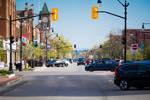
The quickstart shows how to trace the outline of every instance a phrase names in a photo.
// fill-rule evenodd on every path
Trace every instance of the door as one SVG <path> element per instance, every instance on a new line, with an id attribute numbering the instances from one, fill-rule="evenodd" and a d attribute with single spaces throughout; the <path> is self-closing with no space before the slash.
<path id="1" fill-rule="evenodd" d="M 144 86 L 150 86 L 150 66 L 149 66 L 145 64 L 141 64 L 143 65 L 139 65 L 139 68 L 138 71 L 139 69 L 138 74 L 140 74 L 140 83 Z"/>

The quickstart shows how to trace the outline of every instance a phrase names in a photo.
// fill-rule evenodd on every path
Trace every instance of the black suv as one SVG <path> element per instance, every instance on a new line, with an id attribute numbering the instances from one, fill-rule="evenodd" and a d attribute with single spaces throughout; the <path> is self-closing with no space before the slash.
<path id="1" fill-rule="evenodd" d="M 150 63 L 132 63 L 128 64 L 125 64 L 121 65 L 115 69 L 115 73 L 114 82 L 117 86 L 119 86 L 121 90 L 126 90 L 130 88 L 131 86 L 136 87 L 140 89 L 143 89 L 145 87 L 150 87 Z"/>

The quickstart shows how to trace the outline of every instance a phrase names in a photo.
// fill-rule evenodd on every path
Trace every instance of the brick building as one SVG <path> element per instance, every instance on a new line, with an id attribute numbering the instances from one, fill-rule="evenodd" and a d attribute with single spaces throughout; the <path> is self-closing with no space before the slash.
<path id="1" fill-rule="evenodd" d="M 139 45 L 140 46 L 143 42 L 145 45 L 146 46 L 150 46 L 149 42 L 150 44 L 150 29 L 143 29 L 145 30 L 139 29 L 127 29 L 127 45 L 129 46 L 133 43 L 138 43 Z"/>
<path id="2" fill-rule="evenodd" d="M 25 36 L 26 36 L 27 40 L 30 41 L 32 40 L 33 28 L 33 18 L 31 18 L 29 19 L 23 20 L 22 25 L 23 26 L 22 29 L 22 35 Z M 29 7 L 28 3 L 25 3 L 25 9 L 21 10 L 17 10 L 17 14 L 18 18 L 28 17 L 29 16 L 33 16 L 34 14 L 33 5 L 32 3 Z M 20 34 L 20 32 L 18 29 L 19 32 L 16 33 L 18 33 L 17 36 L 18 38 Z"/>
<path id="3" fill-rule="evenodd" d="M 11 15 L 13 20 L 14 19 L 16 18 L 16 0 L 0 0 L 0 36 L 4 38 L 4 39 L 9 38 L 9 16 Z M 16 30 L 16 22 L 12 22 L 12 35 L 15 36 Z"/>

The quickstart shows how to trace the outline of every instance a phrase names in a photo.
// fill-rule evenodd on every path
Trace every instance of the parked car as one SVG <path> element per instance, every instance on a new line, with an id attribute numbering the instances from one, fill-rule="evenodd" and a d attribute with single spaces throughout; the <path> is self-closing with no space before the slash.
<path id="1" fill-rule="evenodd" d="M 54 67 L 56 63 L 56 60 L 49 60 L 47 63 L 47 67 Z"/>
<path id="2" fill-rule="evenodd" d="M 86 65 L 85 70 L 88 71 L 105 71 L 103 70 L 109 71 L 113 71 L 116 67 L 117 65 L 115 61 L 113 60 L 108 60 L 104 61 L 106 60 L 103 60 L 99 61 L 95 61 L 95 62 L 88 65 Z"/>
<path id="3" fill-rule="evenodd" d="M 55 66 L 58 67 L 62 67 L 66 66 L 66 63 L 62 60 L 58 59 L 57 61 L 56 59 Z"/>
<path id="4" fill-rule="evenodd" d="M 69 61 L 66 59 L 61 60 L 63 61 L 65 66 L 68 67 L 66 66 L 70 65 L 70 61 Z"/>
<path id="5" fill-rule="evenodd" d="M 114 84 L 120 87 L 121 90 L 126 90 L 130 88 L 131 87 L 136 87 L 140 89 L 144 88 L 145 87 L 150 87 L 150 62 L 149 64 L 147 63 L 148 64 L 138 62 L 138 63 L 136 62 L 134 63 L 129 63 L 121 65 L 115 69 L 115 71 Z"/>
<path id="6" fill-rule="evenodd" d="M 59 59 L 57 60 L 49 60 L 47 63 L 47 67 L 61 67 L 68 66 L 69 62 L 65 60 L 61 60 Z"/>
<path id="7" fill-rule="evenodd" d="M 86 63 L 86 59 L 84 58 L 79 58 L 77 62 L 77 66 L 80 65 L 85 65 Z"/>

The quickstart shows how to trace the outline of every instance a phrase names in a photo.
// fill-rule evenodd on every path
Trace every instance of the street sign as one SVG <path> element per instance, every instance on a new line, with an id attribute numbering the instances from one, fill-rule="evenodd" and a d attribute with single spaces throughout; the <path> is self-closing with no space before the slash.
<path id="1" fill-rule="evenodd" d="M 134 50 L 137 50 L 138 48 L 138 44 L 131 44 L 131 48 Z"/>
<path id="2" fill-rule="evenodd" d="M 138 44 L 136 42 L 135 44 L 131 44 L 131 48 L 130 51 L 131 49 L 131 54 L 136 54 L 136 53 L 138 49 Z"/>

